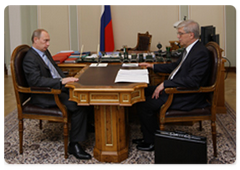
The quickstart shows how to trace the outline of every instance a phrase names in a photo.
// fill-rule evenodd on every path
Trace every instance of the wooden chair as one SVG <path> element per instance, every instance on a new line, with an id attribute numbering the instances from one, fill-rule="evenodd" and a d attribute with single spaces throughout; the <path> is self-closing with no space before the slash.
<path id="1" fill-rule="evenodd" d="M 11 65 L 12 77 L 17 103 L 18 114 L 19 124 L 19 140 L 20 154 L 24 153 L 23 152 L 23 119 L 40 119 L 40 129 L 42 128 L 41 123 L 42 120 L 46 120 L 56 122 L 61 122 L 64 124 L 64 128 L 63 132 L 64 138 L 65 158 L 69 157 L 67 153 L 68 143 L 68 116 L 66 107 L 61 103 L 58 96 L 61 92 L 61 90 L 48 88 L 36 87 L 29 87 L 25 77 L 24 72 L 22 65 L 23 60 L 30 47 L 27 45 L 21 45 L 16 47 L 12 54 L 11 59 Z M 50 108 L 43 108 L 33 105 L 29 101 L 31 94 L 49 94 L 54 95 L 54 98 L 58 107 Z M 32 128 L 30 127 L 24 127 L 27 128 Z"/>
<path id="2" fill-rule="evenodd" d="M 204 120 L 211 120 L 212 135 L 214 154 L 215 157 L 217 157 L 216 134 L 216 109 L 218 94 L 218 88 L 221 71 L 221 51 L 217 43 L 213 42 L 209 42 L 206 46 L 210 52 L 210 56 L 212 59 L 210 76 L 209 81 L 209 85 L 206 87 L 200 87 L 199 89 L 195 90 L 192 89 L 190 90 L 182 88 L 166 88 L 165 91 L 169 96 L 167 101 L 162 107 L 160 111 L 160 130 L 164 130 L 164 125 L 165 123 L 174 122 L 194 122 L 198 121 L 200 122 Z M 174 94 L 183 94 L 186 93 L 209 93 L 209 97 L 208 101 L 211 103 L 211 107 L 208 108 L 196 109 L 189 111 L 170 110 L 169 108 L 171 105 L 173 98 Z"/>
<path id="3" fill-rule="evenodd" d="M 145 33 L 138 33 L 138 37 L 137 44 L 135 48 L 131 48 L 127 50 L 142 51 L 150 51 L 152 36 L 153 35 L 150 35 L 148 31 Z"/>

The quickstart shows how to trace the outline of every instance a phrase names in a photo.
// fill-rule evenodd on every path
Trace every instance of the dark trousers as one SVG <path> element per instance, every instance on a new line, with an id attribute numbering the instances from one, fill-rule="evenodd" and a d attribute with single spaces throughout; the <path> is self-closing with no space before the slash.
<path id="1" fill-rule="evenodd" d="M 137 103 L 137 110 L 140 118 L 141 128 L 143 134 L 143 138 L 146 143 L 149 143 L 154 144 L 154 133 L 157 131 L 155 130 L 159 130 L 159 120 L 157 116 L 162 105 L 165 103 L 161 95 L 160 96 L 158 99 L 152 99 L 152 95 L 156 87 L 157 86 L 150 86 L 145 89 L 145 95 L 146 101 L 144 102 Z"/>
<path id="2" fill-rule="evenodd" d="M 67 107 L 68 113 L 69 115 L 70 113 L 71 121 L 70 140 L 70 142 L 83 142 L 87 137 L 87 120 L 89 115 L 94 113 L 92 107 L 86 106 L 78 106 L 76 102 L 70 101 L 69 100 L 69 96 L 68 89 L 64 89 L 60 95 L 59 96 L 61 102 Z"/>

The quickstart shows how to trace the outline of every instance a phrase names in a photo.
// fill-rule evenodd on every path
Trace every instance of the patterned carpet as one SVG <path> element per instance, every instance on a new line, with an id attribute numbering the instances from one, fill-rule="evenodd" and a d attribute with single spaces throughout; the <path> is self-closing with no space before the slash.
<path id="1" fill-rule="evenodd" d="M 64 159 L 63 140 L 63 134 L 62 136 L 63 129 L 62 124 L 56 123 L 43 122 L 43 129 L 39 130 L 39 121 L 33 120 L 24 120 L 24 132 L 23 155 L 19 154 L 18 124 L 17 115 L 17 109 L 5 117 L 4 142 L 4 157 L 6 162 L 10 164 L 103 164 L 93 157 L 91 160 L 77 160 L 74 156 L 70 155 L 68 159 Z M 203 131 L 198 131 L 199 124 L 197 123 L 192 126 L 179 126 L 167 125 L 165 130 L 169 131 L 178 130 L 201 136 L 206 136 L 208 145 L 208 164 L 231 164 L 235 162 L 236 158 L 236 114 L 226 102 L 227 114 L 217 114 L 217 139 L 218 157 L 214 159 L 213 154 L 210 121 L 203 121 Z M 122 164 L 154 164 L 154 152 L 144 152 L 136 150 L 136 144 L 129 143 L 129 158 L 120 163 Z M 138 121 L 130 121 L 130 141 L 135 138 L 141 138 L 140 126 Z M 95 143 L 95 138 L 93 133 L 90 133 L 87 141 L 83 145 L 88 153 L 93 154 L 93 147 Z"/>

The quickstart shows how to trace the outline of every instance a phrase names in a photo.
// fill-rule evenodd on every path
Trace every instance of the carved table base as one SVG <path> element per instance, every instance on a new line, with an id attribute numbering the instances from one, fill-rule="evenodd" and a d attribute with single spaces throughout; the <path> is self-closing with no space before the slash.
<path id="1" fill-rule="evenodd" d="M 96 141 L 94 149 L 94 157 L 98 160 L 102 162 L 120 162 L 128 158 L 128 148 L 129 144 L 127 129 L 127 121 L 124 109 L 124 107 L 116 106 L 95 106 L 94 113 L 95 111 L 95 141 Z"/>

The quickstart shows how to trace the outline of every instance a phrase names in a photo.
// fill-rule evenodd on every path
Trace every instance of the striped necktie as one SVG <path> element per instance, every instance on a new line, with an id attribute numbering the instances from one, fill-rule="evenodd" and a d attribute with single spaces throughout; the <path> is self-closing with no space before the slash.
<path id="1" fill-rule="evenodd" d="M 173 79 L 173 78 L 176 74 L 180 68 L 182 64 L 186 58 L 187 54 L 186 56 L 187 52 L 186 49 L 184 49 L 181 62 L 179 64 L 172 72 L 169 76 L 168 79 L 169 80 Z"/>
<path id="2" fill-rule="evenodd" d="M 56 69 L 52 64 L 48 58 L 44 53 L 43 55 L 43 59 L 46 64 L 50 70 L 51 74 L 53 78 L 61 78 L 61 77 Z"/>

